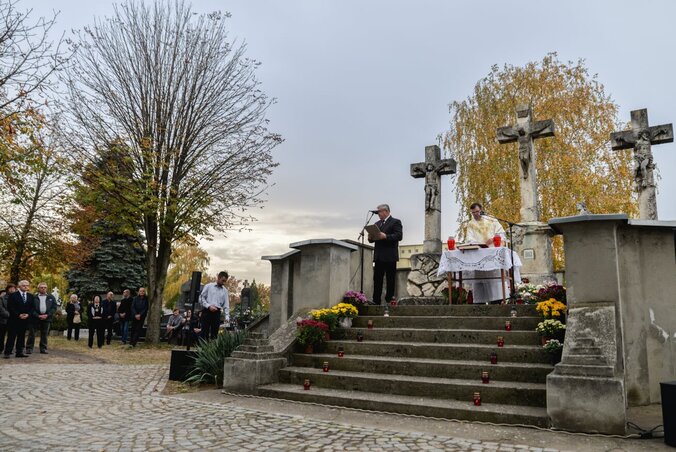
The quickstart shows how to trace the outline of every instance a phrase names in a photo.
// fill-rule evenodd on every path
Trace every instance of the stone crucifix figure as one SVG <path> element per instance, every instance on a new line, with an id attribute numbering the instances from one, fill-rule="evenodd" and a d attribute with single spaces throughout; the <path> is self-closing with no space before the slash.
<path id="1" fill-rule="evenodd" d="M 612 150 L 634 149 L 634 179 L 635 189 L 638 193 L 639 205 L 639 215 L 640 219 L 657 220 L 656 185 L 654 175 L 655 166 L 651 149 L 651 144 L 660 144 L 674 142 L 674 137 L 672 124 L 649 126 L 647 109 L 631 111 L 631 129 L 627 131 L 615 132 L 610 135 Z"/>
<path id="2" fill-rule="evenodd" d="M 425 146 L 425 161 L 419 163 L 411 164 L 410 171 L 412 178 L 425 178 L 425 237 L 423 249 L 423 253 L 433 253 L 440 254 L 442 250 L 441 239 L 441 175 L 455 174 L 456 170 L 456 161 L 452 159 L 441 159 L 440 149 L 438 145 Z"/>
<path id="3" fill-rule="evenodd" d="M 536 166 L 536 155 L 533 143 L 534 139 L 554 136 L 554 123 L 552 119 L 537 121 L 532 121 L 532 111 L 530 105 L 518 105 L 517 110 L 517 125 L 497 128 L 497 139 L 502 144 L 510 143 L 518 141 L 521 183 L 520 182 L 521 202 L 520 216 L 522 222 L 534 222 L 539 221 L 539 211 L 537 193 Z"/>

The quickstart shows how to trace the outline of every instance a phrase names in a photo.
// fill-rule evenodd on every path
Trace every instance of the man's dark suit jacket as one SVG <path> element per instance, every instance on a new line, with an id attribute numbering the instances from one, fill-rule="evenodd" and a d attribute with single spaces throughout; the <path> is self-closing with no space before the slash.
<path id="1" fill-rule="evenodd" d="M 373 262 L 396 262 L 399 260 L 398 249 L 398 243 L 403 239 L 403 228 L 400 220 L 390 216 L 383 226 L 383 221 L 376 222 L 376 224 L 382 232 L 386 234 L 387 238 L 383 240 L 375 240 Z"/>
<path id="2" fill-rule="evenodd" d="M 56 300 L 54 296 L 50 294 L 46 294 L 46 313 L 48 316 L 46 320 L 47 322 L 51 322 L 54 314 L 57 309 L 57 304 Z M 38 317 L 40 315 L 40 301 L 38 295 L 34 295 L 34 307 L 33 316 L 35 320 L 39 320 Z"/>
<path id="3" fill-rule="evenodd" d="M 10 314 L 9 323 L 16 325 L 22 322 L 28 323 L 32 316 L 35 308 L 35 302 L 33 294 L 29 293 L 26 293 L 26 302 L 24 303 L 20 291 L 17 291 L 11 294 L 8 299 L 8 310 Z M 19 314 L 28 314 L 30 318 L 23 320 L 19 319 Z"/>
<path id="4" fill-rule="evenodd" d="M 105 320 L 109 317 L 114 318 L 114 316 L 117 310 L 117 305 L 115 301 L 113 300 L 109 300 L 105 299 L 101 301 L 103 308 L 103 316 Z"/>
<path id="5" fill-rule="evenodd" d="M 131 308 L 132 318 L 131 320 L 135 320 L 135 315 L 141 315 L 143 319 L 146 315 L 148 310 L 149 305 L 148 304 L 148 300 L 147 296 L 136 296 L 133 300 Z"/>

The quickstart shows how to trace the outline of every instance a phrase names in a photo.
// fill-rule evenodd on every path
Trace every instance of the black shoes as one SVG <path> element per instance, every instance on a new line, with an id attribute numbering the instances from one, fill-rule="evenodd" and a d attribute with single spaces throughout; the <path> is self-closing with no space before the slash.
<path id="1" fill-rule="evenodd" d="M 45 350 L 41 350 L 40 353 L 43 354 L 47 354 L 49 353 Z"/>
<path id="2" fill-rule="evenodd" d="M 18 358 L 27 358 L 28 356 L 28 355 L 21 353 L 23 354 L 16 354 L 15 357 Z"/>
<path id="3" fill-rule="evenodd" d="M 4 354 L 3 357 L 5 359 L 10 359 L 10 355 Z"/>
<path id="4" fill-rule="evenodd" d="M 28 354 L 32 354 L 32 349 L 26 349 L 25 354 L 30 355 Z"/>

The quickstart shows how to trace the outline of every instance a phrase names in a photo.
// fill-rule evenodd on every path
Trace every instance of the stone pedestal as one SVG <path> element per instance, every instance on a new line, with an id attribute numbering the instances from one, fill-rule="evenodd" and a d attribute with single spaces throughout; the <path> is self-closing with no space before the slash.
<path id="1" fill-rule="evenodd" d="M 224 359 L 224 373 L 223 390 L 250 393 L 255 393 L 258 386 L 277 382 L 279 370 L 286 364 L 286 359 L 274 351 L 274 348 L 266 338 L 260 333 L 249 333 L 247 340 L 232 353 L 231 357 Z"/>
<path id="2" fill-rule="evenodd" d="M 441 254 L 441 250 L 439 253 L 423 253 L 411 255 L 410 260 L 411 268 L 408 275 L 407 288 L 408 295 L 412 297 L 427 297 L 440 296 L 442 292 L 447 286 L 447 280 L 445 276 L 437 276 Z"/>
<path id="3" fill-rule="evenodd" d="M 521 258 L 522 264 L 520 271 L 522 278 L 528 278 L 531 283 L 536 284 L 541 284 L 546 281 L 552 281 L 557 279 L 554 274 L 551 239 L 554 233 L 547 223 L 538 222 L 523 223 L 523 226 L 513 226 L 513 233 L 514 249 Z"/>

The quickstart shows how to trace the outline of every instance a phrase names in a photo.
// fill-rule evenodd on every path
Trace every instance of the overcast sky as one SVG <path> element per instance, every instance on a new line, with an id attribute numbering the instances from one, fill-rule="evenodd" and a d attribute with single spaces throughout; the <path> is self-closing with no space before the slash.
<path id="1" fill-rule="evenodd" d="M 425 145 L 436 144 L 437 136 L 449 128 L 448 103 L 469 97 L 476 82 L 487 74 L 493 64 L 521 65 L 542 59 L 548 52 L 557 51 L 562 62 L 582 58 L 620 107 L 620 119 L 628 122 L 631 109 L 647 108 L 651 125 L 676 122 L 676 26 L 676 1 L 467 1 L 267 0 L 194 0 L 195 12 L 230 11 L 231 36 L 248 42 L 248 56 L 263 62 L 258 74 L 266 94 L 279 100 L 270 110 L 271 130 L 281 133 L 286 141 L 274 151 L 280 165 L 272 178 L 266 207 L 256 213 L 259 220 L 250 232 L 234 232 L 202 244 L 210 253 L 213 273 L 225 267 L 237 278 L 270 282 L 270 264 L 259 257 L 286 252 L 290 242 L 313 238 L 356 238 L 368 210 L 385 201 L 404 225 L 404 244 L 423 243 L 423 181 L 409 176 L 409 164 L 423 160 Z M 35 15 L 47 15 L 55 8 L 61 11 L 57 26 L 67 32 L 91 23 L 94 16 L 111 15 L 113 2 L 73 0 L 21 0 L 19 7 L 33 7 Z M 673 143 L 652 147 L 660 174 L 658 205 L 660 219 L 676 220 L 676 149 Z M 451 177 L 442 177 L 442 235 L 455 231 L 458 209 Z"/>

